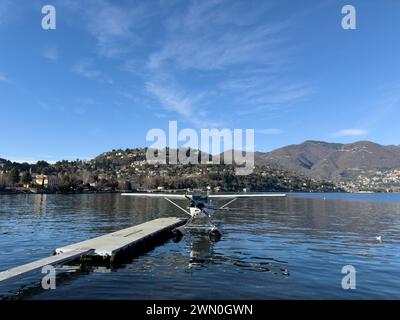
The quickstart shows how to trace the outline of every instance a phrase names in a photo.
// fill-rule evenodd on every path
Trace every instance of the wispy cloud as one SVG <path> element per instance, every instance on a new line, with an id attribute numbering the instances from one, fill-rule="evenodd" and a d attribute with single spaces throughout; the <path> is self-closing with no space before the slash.
<path id="1" fill-rule="evenodd" d="M 114 83 L 112 79 L 104 75 L 101 71 L 96 68 L 94 63 L 90 60 L 83 60 L 74 65 L 73 70 L 73 71 L 82 76 L 86 78 L 96 80 L 100 82 L 111 84 Z"/>
<path id="2" fill-rule="evenodd" d="M 42 56 L 47 59 L 51 61 L 57 61 L 59 56 L 58 48 L 57 47 L 52 45 L 53 46 L 45 46 L 42 51 Z"/>
<path id="3" fill-rule="evenodd" d="M 136 11 L 126 10 L 113 5 L 104 3 L 104 5 L 99 6 L 97 9 L 89 14 L 88 30 L 89 30 L 97 40 L 99 51 L 102 54 L 109 57 L 117 56 L 128 51 L 129 49 L 129 45 L 128 41 L 132 43 L 136 40 L 136 36 L 131 30 L 137 19 L 135 19 Z"/>
<path id="4" fill-rule="evenodd" d="M 214 115 L 212 116 L 206 111 L 204 107 L 207 94 L 203 92 L 201 93 L 187 92 L 183 89 L 175 85 L 156 82 L 147 82 L 145 85 L 147 91 L 156 98 L 165 111 L 173 112 L 181 116 L 185 120 L 197 127 L 211 127 L 215 128 L 224 126 L 224 122 L 218 120 L 218 116 Z M 160 113 L 156 111 L 156 116 L 159 117 Z M 163 115 L 164 118 L 167 115 Z"/>
<path id="5" fill-rule="evenodd" d="M 210 70 L 220 70 L 228 66 L 248 64 L 268 64 L 279 58 L 278 54 L 273 53 L 278 46 L 282 44 L 285 38 L 277 35 L 288 26 L 286 22 L 253 25 L 262 17 L 262 13 L 268 10 L 263 6 L 258 6 L 257 10 L 250 6 L 245 8 L 238 2 L 232 3 L 231 1 L 216 0 L 212 1 L 192 1 L 185 12 L 171 16 L 166 23 L 166 40 L 160 50 L 151 54 L 148 64 L 149 68 L 158 68 L 168 63 L 172 63 L 183 69 Z M 252 17 L 248 20 L 243 12 Z"/>
<path id="6" fill-rule="evenodd" d="M 341 130 L 340 130 L 331 134 L 332 137 L 354 137 L 363 136 L 368 134 L 368 131 L 363 129 L 343 129 Z"/>
<path id="7" fill-rule="evenodd" d="M 0 72 L 0 82 L 9 82 L 9 81 L 6 75 L 5 74 Z"/>
<path id="8" fill-rule="evenodd" d="M 142 91 L 156 97 L 166 110 L 187 119 L 192 118 L 194 108 L 198 115 L 214 114 L 225 118 L 246 114 L 277 110 L 288 107 L 313 92 L 307 82 L 289 80 L 285 73 L 292 64 L 290 56 L 295 45 L 290 33 L 294 26 L 292 19 L 276 19 L 272 3 L 265 3 L 222 0 L 176 2 L 151 1 L 129 6 L 105 0 L 95 1 L 89 0 L 83 8 L 70 0 L 59 3 L 73 12 L 82 11 L 85 19 L 80 21 L 84 28 L 96 41 L 98 54 L 115 60 L 121 63 L 121 68 L 143 83 Z M 93 64 L 81 63 L 74 67 L 75 72 L 89 79 L 99 80 L 105 78 Z M 229 115 L 220 113 L 217 106 L 229 104 L 232 111 Z M 161 76 L 166 75 L 175 84 L 153 81 Z M 192 83 L 197 79 L 202 83 L 199 87 Z M 207 96 L 207 101 L 197 98 Z"/>
<path id="9" fill-rule="evenodd" d="M 256 114 L 265 111 L 273 111 L 287 108 L 306 97 L 313 91 L 306 82 L 294 81 L 285 78 L 285 73 L 291 66 L 290 57 L 292 53 L 290 31 L 294 27 L 290 19 L 284 20 L 265 19 L 271 12 L 270 4 L 255 6 L 233 1 L 217 0 L 210 1 L 191 1 L 185 11 L 176 14 L 169 17 L 166 22 L 166 35 L 160 49 L 150 54 L 147 65 L 152 73 L 167 72 L 174 74 L 187 74 L 192 75 L 195 71 L 204 79 L 208 86 L 205 90 L 216 92 L 219 101 L 229 101 L 229 107 L 233 109 L 229 116 L 238 115 Z M 210 105 L 219 103 L 210 98 Z"/>
<path id="10" fill-rule="evenodd" d="M 258 113 L 262 111 L 274 111 L 289 107 L 293 104 L 302 100 L 312 93 L 312 89 L 308 85 L 301 83 L 293 83 L 283 80 L 273 72 L 264 71 L 265 73 L 259 72 L 252 74 L 241 74 L 235 79 L 224 81 L 220 84 L 219 89 L 221 94 L 232 97 L 232 101 L 238 106 L 238 114 L 245 115 Z"/>
<path id="11" fill-rule="evenodd" d="M 147 82 L 145 86 L 148 92 L 149 92 L 158 98 L 159 101 L 166 110 L 176 112 L 189 120 L 193 114 L 193 98 L 190 97 L 182 93 L 177 91 L 170 88 L 165 87 L 155 83 Z"/>
<path id="12" fill-rule="evenodd" d="M 390 84 L 391 85 L 386 84 L 379 89 L 379 98 L 372 102 L 365 111 L 363 116 L 359 121 L 358 126 L 366 128 L 372 128 L 378 126 L 385 126 L 389 119 L 398 118 L 398 110 L 400 110 L 400 83 Z"/>
<path id="13" fill-rule="evenodd" d="M 83 24 L 85 29 L 93 36 L 96 41 L 99 54 L 110 58 L 115 58 L 131 52 L 135 48 L 141 37 L 139 36 L 140 32 L 134 32 L 143 27 L 141 22 L 148 13 L 144 10 L 150 10 L 151 6 L 147 6 L 144 4 L 137 3 L 134 5 L 124 6 L 112 1 L 102 0 L 87 0 L 83 6 L 74 1 L 67 0 L 59 1 L 58 5 L 69 11 L 74 18 L 70 22 L 76 24 L 78 15 L 85 18 L 78 21 Z"/>
<path id="14" fill-rule="evenodd" d="M 87 61 L 82 61 L 76 64 L 73 68 L 74 71 L 78 74 L 87 78 L 94 79 L 99 78 L 101 74 L 101 72 L 93 67 L 93 63 L 89 61 L 85 60 Z"/>

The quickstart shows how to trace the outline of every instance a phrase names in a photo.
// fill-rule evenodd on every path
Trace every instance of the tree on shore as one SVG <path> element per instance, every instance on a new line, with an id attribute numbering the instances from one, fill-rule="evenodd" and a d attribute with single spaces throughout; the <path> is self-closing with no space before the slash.
<path id="1" fill-rule="evenodd" d="M 14 186 L 14 185 L 18 184 L 20 179 L 19 172 L 16 168 L 12 168 L 8 173 L 7 176 L 8 184 Z"/>
<path id="2" fill-rule="evenodd" d="M 22 174 L 21 181 L 23 184 L 28 184 L 32 182 L 32 177 L 30 173 L 26 171 L 27 172 L 23 172 Z"/>

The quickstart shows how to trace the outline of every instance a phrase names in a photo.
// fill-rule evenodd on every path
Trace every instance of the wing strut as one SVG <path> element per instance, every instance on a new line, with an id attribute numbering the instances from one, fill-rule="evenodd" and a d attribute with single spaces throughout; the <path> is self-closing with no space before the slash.
<path id="1" fill-rule="evenodd" d="M 166 197 L 163 198 L 168 201 L 175 206 L 186 213 L 187 214 L 191 216 L 190 212 L 189 212 L 174 202 Z"/>
<path id="2" fill-rule="evenodd" d="M 225 204 L 219 208 L 218 209 L 218 210 L 221 209 L 225 208 L 226 206 L 232 203 L 238 199 L 239 198 L 235 198 Z"/>

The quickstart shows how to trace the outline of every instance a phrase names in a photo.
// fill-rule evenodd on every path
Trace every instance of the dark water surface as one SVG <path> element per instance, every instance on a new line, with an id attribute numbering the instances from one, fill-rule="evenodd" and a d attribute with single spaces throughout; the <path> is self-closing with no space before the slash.
<path id="1" fill-rule="evenodd" d="M 77 271 L 57 279 L 57 289 L 44 291 L 36 284 L 28 285 L 22 280 L 0 285 L 0 298 L 43 299 L 327 299 L 400 299 L 400 194 L 293 194 L 283 199 L 242 199 L 234 203 L 235 210 L 216 214 L 215 221 L 223 226 L 223 238 L 215 244 L 202 234 L 189 234 L 176 243 L 171 241 L 128 263 L 112 270 L 102 267 Z M 150 199 L 135 199 L 114 194 L 97 195 L 0 195 L 0 271 L 48 256 L 54 248 L 91 238 L 160 217 L 183 216 L 164 200 Z M 356 268 L 356 290 L 342 290 L 342 268 L 347 264 Z M 382 242 L 376 240 L 377 235 L 382 237 Z"/>

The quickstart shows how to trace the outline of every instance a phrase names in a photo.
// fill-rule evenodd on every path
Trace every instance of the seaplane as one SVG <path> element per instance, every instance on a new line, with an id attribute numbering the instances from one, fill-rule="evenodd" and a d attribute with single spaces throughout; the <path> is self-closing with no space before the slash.
<path id="1" fill-rule="evenodd" d="M 141 193 L 122 193 L 123 196 L 129 196 L 145 198 L 162 198 L 170 203 L 183 212 L 190 216 L 189 218 L 183 226 L 174 231 L 181 236 L 189 229 L 203 230 L 207 232 L 212 240 L 219 240 L 222 234 L 220 230 L 213 221 L 212 218 L 215 213 L 219 211 L 232 210 L 229 205 L 241 198 L 255 198 L 278 197 L 286 197 L 286 194 L 278 193 L 248 193 L 222 194 L 212 194 L 209 186 L 206 191 L 197 191 L 192 194 L 156 193 L 145 192 Z M 226 201 L 222 206 L 214 207 L 213 200 L 215 199 L 225 199 Z M 187 200 L 190 204 L 185 208 L 178 204 L 173 200 Z"/>

